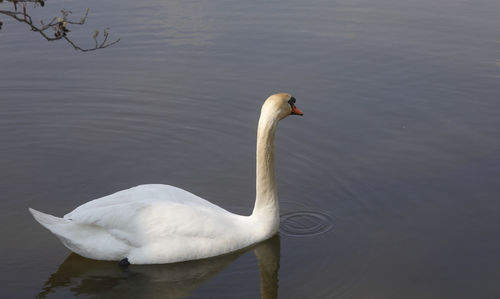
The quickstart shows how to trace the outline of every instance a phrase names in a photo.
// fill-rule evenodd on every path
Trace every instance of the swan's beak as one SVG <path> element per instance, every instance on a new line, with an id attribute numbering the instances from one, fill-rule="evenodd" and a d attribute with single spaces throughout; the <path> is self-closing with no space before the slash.
<path id="1" fill-rule="evenodd" d="M 294 105 L 293 107 L 292 105 L 292 110 L 291 115 L 298 115 L 303 116 L 304 113 Z"/>

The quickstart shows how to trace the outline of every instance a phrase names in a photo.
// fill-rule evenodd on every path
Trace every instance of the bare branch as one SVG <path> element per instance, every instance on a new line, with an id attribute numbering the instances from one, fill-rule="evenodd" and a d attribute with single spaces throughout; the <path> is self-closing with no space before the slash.
<path id="1" fill-rule="evenodd" d="M 41 26 L 34 25 L 32 18 L 26 11 L 26 5 L 24 2 L 33 2 L 38 5 L 44 6 L 44 0 L 12 0 L 14 5 L 15 11 L 4 10 L 0 10 L 0 14 L 2 14 L 10 17 L 21 23 L 27 24 L 31 29 L 33 31 L 37 32 L 41 35 L 48 41 L 53 41 L 63 39 L 67 41 L 76 50 L 84 52 L 94 51 L 94 50 L 106 48 L 119 42 L 120 38 L 112 42 L 108 42 L 109 32 L 108 33 L 109 27 L 103 31 L 102 39 L 99 43 L 98 36 L 100 31 L 95 31 L 93 37 L 95 44 L 95 46 L 91 48 L 83 48 L 69 38 L 67 34 L 71 31 L 67 27 L 68 24 L 75 25 L 84 25 L 88 17 L 89 9 L 87 8 L 84 15 L 77 21 L 67 19 L 72 13 L 72 11 L 63 9 L 61 11 L 61 18 L 53 17 L 48 23 L 41 19 L 40 22 Z M 49 36 L 45 31 L 51 27 L 54 31 L 54 36 Z M 17 11 L 17 2 L 22 2 L 23 8 L 22 12 Z M 0 31 L 3 23 L 0 21 Z"/>
<path id="2" fill-rule="evenodd" d="M 80 47 L 74 43 L 68 38 L 67 37 L 63 37 L 65 40 L 73 46 L 75 50 L 80 50 L 78 51 L 86 52 L 93 51 L 99 49 L 103 49 L 113 45 L 119 42 L 120 40 L 120 38 L 110 43 L 104 45 L 102 44 L 98 46 L 93 48 L 85 49 Z"/>

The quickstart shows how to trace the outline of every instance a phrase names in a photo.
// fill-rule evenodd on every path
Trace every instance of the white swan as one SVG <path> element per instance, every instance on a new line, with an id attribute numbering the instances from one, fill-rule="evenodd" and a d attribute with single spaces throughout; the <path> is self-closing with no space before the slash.
<path id="1" fill-rule="evenodd" d="M 295 98 L 288 94 L 276 94 L 269 97 L 262 106 L 258 127 L 257 141 L 256 198 L 253 214 L 246 216 L 234 214 L 182 189 L 167 185 L 142 185 L 87 202 L 61 218 L 56 217 L 28 208 L 38 222 L 58 237 L 67 248 L 84 257 L 100 260 L 115 260 L 127 264 L 151 264 L 168 263 L 212 257 L 228 253 L 267 239 L 276 234 L 279 226 L 279 209 L 274 170 L 274 137 L 278 122 L 290 114 L 304 115 L 301 111 L 295 107 Z"/>

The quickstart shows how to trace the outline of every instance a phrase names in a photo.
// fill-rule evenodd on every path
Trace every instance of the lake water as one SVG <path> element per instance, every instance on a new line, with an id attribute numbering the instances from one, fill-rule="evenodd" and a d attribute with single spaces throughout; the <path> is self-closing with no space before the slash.
<path id="1" fill-rule="evenodd" d="M 56 17 L 63 8 L 73 11 L 74 20 L 91 8 L 85 26 L 69 25 L 71 39 L 92 48 L 92 32 L 110 27 L 110 40 L 120 38 L 120 42 L 108 48 L 86 53 L 76 51 L 63 40 L 50 42 L 7 15 L 0 14 L 0 156 L 0 277 L 2 298 L 185 298 L 500 298 L 500 1 L 496 0 L 362 0 L 264 1 L 190 0 L 96 1 L 47 0 L 44 7 L 26 6 L 35 21 Z M 201 261 L 170 265 L 134 266 L 122 271 L 115 263 L 87 260 L 71 253 L 53 236 L 32 219 L 26 208 L 31 207 L 60 216 L 86 201 L 143 183 L 161 183 L 179 186 L 234 212 L 250 214 L 255 194 L 255 136 L 260 107 L 268 95 L 278 92 L 290 92 L 305 115 L 282 120 L 276 136 L 276 165 L 282 220 L 279 237 L 232 255 Z M 12 2 L 2 2 L 0 10 L 13 10 Z"/>

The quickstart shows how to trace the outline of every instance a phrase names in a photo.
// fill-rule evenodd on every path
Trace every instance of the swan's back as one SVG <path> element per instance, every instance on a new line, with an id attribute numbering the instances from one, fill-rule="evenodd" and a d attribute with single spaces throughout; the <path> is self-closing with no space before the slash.
<path id="1" fill-rule="evenodd" d="M 145 184 L 111 194 L 88 202 L 78 207 L 63 217 L 66 219 L 71 219 L 92 210 L 93 211 L 101 209 L 122 207 L 128 205 L 139 207 L 157 202 L 165 202 L 174 205 L 180 205 L 200 207 L 228 212 L 227 211 L 187 191 L 170 185 L 156 184 Z"/>

